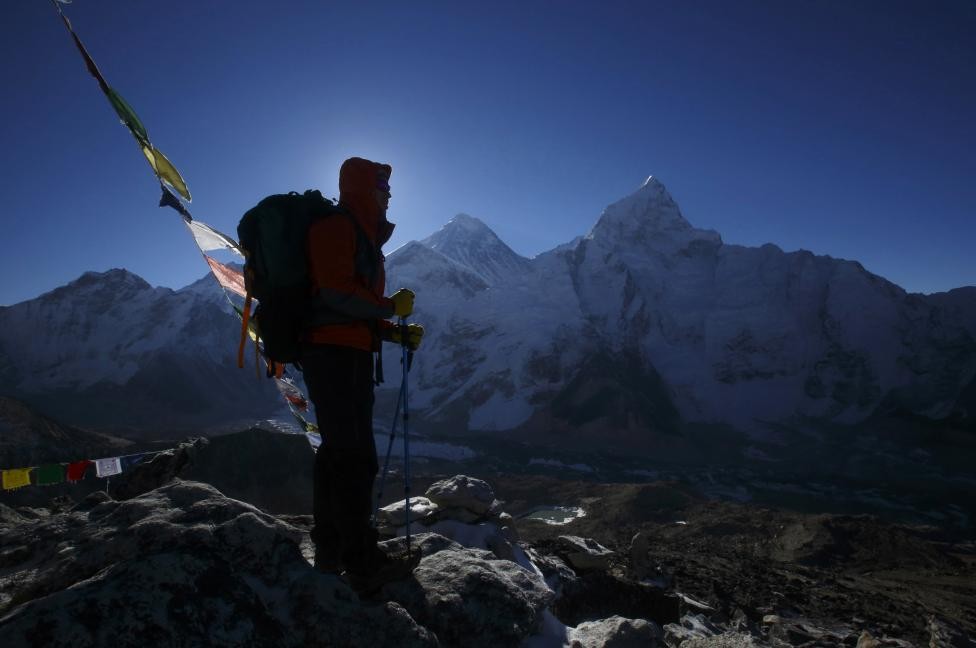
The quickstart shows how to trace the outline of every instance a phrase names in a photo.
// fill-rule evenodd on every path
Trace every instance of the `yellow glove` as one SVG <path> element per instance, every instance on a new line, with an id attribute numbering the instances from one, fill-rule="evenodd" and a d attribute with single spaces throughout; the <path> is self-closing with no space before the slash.
<path id="1" fill-rule="evenodd" d="M 425 331 L 423 325 L 412 323 L 406 326 L 406 342 L 403 341 L 403 327 L 397 326 L 391 329 L 390 338 L 391 341 L 398 344 L 404 344 L 411 351 L 416 351 L 420 345 Z"/>
<path id="2" fill-rule="evenodd" d="M 415 295 L 410 289 L 401 288 L 394 293 L 390 298 L 394 304 L 394 315 L 398 317 L 407 317 L 412 313 Z"/>

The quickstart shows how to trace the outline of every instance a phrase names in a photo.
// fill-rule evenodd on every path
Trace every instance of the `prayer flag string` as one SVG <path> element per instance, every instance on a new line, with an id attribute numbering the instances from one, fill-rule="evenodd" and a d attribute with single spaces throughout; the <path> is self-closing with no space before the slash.
<path id="1" fill-rule="evenodd" d="M 100 459 L 53 463 L 33 467 L 6 469 L 2 471 L 2 490 L 12 490 L 32 485 L 41 486 L 78 482 L 84 479 L 89 467 L 93 465 L 96 467 L 96 476 L 101 479 L 124 473 L 143 461 L 148 457 L 172 450 L 168 449 Z"/>
<path id="2" fill-rule="evenodd" d="M 242 313 L 233 302 L 231 294 L 243 296 L 246 292 L 243 274 L 234 267 L 219 262 L 207 255 L 207 251 L 226 249 L 243 258 L 243 251 L 235 240 L 206 224 L 194 219 L 184 202 L 192 202 L 192 197 L 182 176 L 168 158 L 151 143 L 148 131 L 133 109 L 117 90 L 111 87 L 78 35 L 62 9 L 63 0 L 51 0 L 82 58 L 89 73 L 94 77 L 116 114 L 132 135 L 160 183 L 162 194 L 158 206 L 173 208 L 181 215 L 210 270 L 234 311 L 241 317 Z M 317 433 L 317 426 L 306 420 L 302 413 L 307 411 L 307 401 L 299 389 L 283 374 L 273 376 L 289 408 L 305 433 Z M 76 481 L 83 477 L 89 464 L 81 465 L 70 464 L 67 468 L 67 481 Z M 123 468 L 107 462 L 104 466 L 95 465 L 99 475 L 119 473 L 105 472 Z M 248 332 L 257 344 L 257 333 L 251 323 Z M 23 481 L 23 476 L 10 474 L 11 483 Z M 45 473 L 45 478 L 54 479 L 53 467 L 51 474 Z M 4 471 L 4 489 L 8 479 Z"/>

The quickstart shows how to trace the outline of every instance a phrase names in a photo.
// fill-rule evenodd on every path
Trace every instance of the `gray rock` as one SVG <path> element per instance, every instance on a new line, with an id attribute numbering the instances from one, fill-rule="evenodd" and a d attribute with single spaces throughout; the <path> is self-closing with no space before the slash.
<path id="1" fill-rule="evenodd" d="M 619 574 L 605 571 L 588 571 L 580 575 L 572 582 L 565 585 L 553 607 L 553 611 L 560 620 L 569 625 L 577 625 L 586 621 L 617 616 L 628 618 L 641 618 L 653 621 L 660 625 L 679 622 L 682 616 L 680 612 L 680 598 L 670 593 L 623 577 Z"/>
<path id="2" fill-rule="evenodd" d="M 650 648 L 662 645 L 663 635 L 662 631 L 655 623 L 642 619 L 629 619 L 618 616 L 614 616 L 606 619 L 583 623 L 570 631 L 569 635 L 570 645 L 574 648 Z"/>
<path id="3" fill-rule="evenodd" d="M 446 518 L 427 527 L 428 531 L 445 536 L 465 547 L 490 551 L 497 557 L 504 560 L 516 560 L 514 547 L 504 536 L 496 524 L 489 522 L 483 522 L 476 524 L 468 524 Z"/>
<path id="4" fill-rule="evenodd" d="M 649 553 L 650 548 L 649 539 L 646 533 L 638 532 L 633 537 L 629 549 L 629 554 L 634 577 L 639 580 L 647 577 L 653 572 L 653 566 L 651 563 Z"/>
<path id="5" fill-rule="evenodd" d="M 538 575 L 510 561 L 499 559 L 487 551 L 467 548 L 454 549 L 427 554 L 414 571 L 412 580 L 393 583 L 384 587 L 382 595 L 399 603 L 422 625 L 435 633 L 442 645 L 501 646 L 515 645 L 539 629 L 543 612 L 555 596 Z"/>
<path id="6" fill-rule="evenodd" d="M 593 570 L 605 570 L 609 567 L 610 559 L 616 553 L 590 538 L 584 538 L 576 536 L 562 535 L 556 539 L 555 551 L 568 562 L 571 566 L 580 571 Z"/>
<path id="7" fill-rule="evenodd" d="M 703 614 L 681 616 L 680 622 L 663 625 L 665 643 L 669 646 L 683 646 L 684 642 L 694 639 L 703 639 L 713 637 L 722 633 L 721 629 L 707 619 Z"/>
<path id="8" fill-rule="evenodd" d="M 15 524 L 21 523 L 26 519 L 14 509 L 1 503 L 0 504 L 0 525 Z"/>
<path id="9" fill-rule="evenodd" d="M 857 640 L 856 648 L 880 648 L 881 644 L 868 630 L 863 630 Z"/>
<path id="10" fill-rule="evenodd" d="M 437 520 L 441 520 L 448 519 L 466 523 L 473 523 L 487 520 L 487 515 L 476 513 L 464 507 L 455 506 L 450 508 L 442 508 L 438 510 L 435 516 Z"/>
<path id="11" fill-rule="evenodd" d="M 855 630 L 849 625 L 799 617 L 793 617 L 785 618 L 779 615 L 767 614 L 762 618 L 762 623 L 766 630 L 768 637 L 790 645 L 797 645 L 809 643 L 819 645 L 843 645 L 849 641 L 855 641 Z"/>
<path id="12" fill-rule="evenodd" d="M 513 517 L 509 514 L 503 511 L 498 517 L 498 523 L 504 536 L 512 543 L 516 543 L 520 541 L 520 537 Z"/>
<path id="13" fill-rule="evenodd" d="M 92 497 L 71 511 L 14 527 L 0 528 L 0 545 L 22 550 L 18 560 L 0 572 L 0 629 L 4 646 L 94 646 L 197 645 L 220 646 L 436 645 L 436 639 L 395 602 L 366 607 L 342 580 L 313 571 L 298 548 L 301 531 L 247 504 L 226 497 L 209 485 L 178 481 L 124 502 Z"/>
<path id="14" fill-rule="evenodd" d="M 15 510 L 22 518 L 30 520 L 37 520 L 49 517 L 51 512 L 48 509 L 35 507 L 21 507 Z"/>
<path id="15" fill-rule="evenodd" d="M 440 534 L 428 532 L 423 532 L 412 536 L 410 546 L 412 552 L 419 552 L 421 556 L 428 556 L 441 551 L 450 550 L 460 550 L 462 545 Z M 387 554 L 402 554 L 407 550 L 406 538 L 401 536 L 380 542 L 380 544 Z"/>
<path id="16" fill-rule="evenodd" d="M 510 542 L 501 529 L 496 526 L 496 532 L 485 537 L 486 548 L 490 551 L 497 557 L 504 560 L 517 561 L 515 546 Z"/>
<path id="17" fill-rule="evenodd" d="M 193 459 L 206 449 L 210 439 L 198 438 L 181 442 L 174 448 L 163 451 L 134 466 L 112 480 L 111 489 L 111 496 L 120 500 L 133 498 L 160 487 L 179 477 Z"/>
<path id="18" fill-rule="evenodd" d="M 402 499 L 377 510 L 375 519 L 377 527 L 381 529 L 394 529 L 405 524 L 406 500 Z M 410 497 L 410 514 L 409 519 L 411 523 L 420 522 L 427 518 L 433 520 L 440 507 L 425 497 Z"/>
<path id="19" fill-rule="evenodd" d="M 718 635 L 707 637 L 695 637 L 681 643 L 680 648 L 758 648 L 767 644 L 757 639 L 748 633 L 736 632 L 725 632 Z"/>
<path id="20" fill-rule="evenodd" d="M 426 497 L 444 508 L 461 507 L 480 515 L 487 513 L 492 507 L 495 501 L 494 491 L 486 481 L 462 475 L 456 475 L 454 477 L 436 482 L 430 486 L 426 492 Z"/>
<path id="21" fill-rule="evenodd" d="M 578 580 L 576 573 L 559 557 L 543 554 L 528 545 L 521 545 L 528 557 L 542 573 L 547 584 L 555 593 L 558 598 L 567 587 L 572 587 Z"/>
<path id="22" fill-rule="evenodd" d="M 942 618 L 933 615 L 929 617 L 927 627 L 930 634 L 930 639 L 929 644 L 930 648 L 970 648 L 972 643 L 967 633 L 959 626 Z"/>
<path id="23" fill-rule="evenodd" d="M 915 644 L 902 639 L 885 636 L 878 638 L 874 637 L 868 630 L 863 630 L 857 639 L 856 648 L 916 648 Z M 930 644 L 939 648 L 951 646 L 951 644 L 938 643 Z M 968 644 L 963 645 L 968 646 Z"/>

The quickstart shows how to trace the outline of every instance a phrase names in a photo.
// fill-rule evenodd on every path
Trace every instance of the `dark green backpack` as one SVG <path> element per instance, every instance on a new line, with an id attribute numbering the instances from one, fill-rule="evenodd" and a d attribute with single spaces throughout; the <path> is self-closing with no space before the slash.
<path id="1" fill-rule="evenodd" d="M 243 215 L 237 229 L 240 246 L 245 252 L 244 276 L 248 294 L 259 302 L 254 314 L 257 335 L 263 343 L 263 352 L 268 361 L 283 364 L 296 362 L 299 358 L 301 338 L 307 319 L 310 285 L 306 247 L 308 229 L 315 220 L 338 213 L 347 213 L 317 191 L 306 191 L 303 195 L 294 192 L 266 197 Z M 242 330 L 239 365 L 243 366 L 243 349 L 247 330 Z M 245 305 L 245 320 L 249 316 Z"/>

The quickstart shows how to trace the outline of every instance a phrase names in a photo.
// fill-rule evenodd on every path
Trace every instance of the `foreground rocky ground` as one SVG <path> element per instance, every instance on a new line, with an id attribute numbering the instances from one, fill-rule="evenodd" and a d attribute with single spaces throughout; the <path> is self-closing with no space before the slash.
<path id="1" fill-rule="evenodd" d="M 791 645 L 855 645 L 865 630 L 876 639 L 889 638 L 886 645 L 971 646 L 969 637 L 976 638 L 976 545 L 970 540 L 947 536 L 935 528 L 887 524 L 869 516 L 811 515 L 764 509 L 745 504 L 704 500 L 682 487 L 669 483 L 614 485 L 533 477 L 513 477 L 499 481 L 499 495 L 516 516 L 545 504 L 581 505 L 586 515 L 558 528 L 529 518 L 518 520 L 522 538 L 546 548 L 555 530 L 595 538 L 616 550 L 613 563 L 623 573 L 650 578 L 706 605 L 701 612 L 714 626 L 747 629 L 755 637 L 784 641 Z"/>
<path id="2" fill-rule="evenodd" d="M 671 483 L 609 484 L 534 476 L 495 475 L 487 481 L 444 473 L 417 476 L 410 513 L 413 548 L 424 556 L 413 576 L 362 599 L 341 578 L 313 571 L 307 533 L 312 518 L 285 507 L 293 482 L 261 481 L 256 466 L 240 466 L 236 478 L 221 477 L 221 489 L 188 478 L 205 479 L 212 449 L 200 440 L 159 456 L 123 479 L 113 480 L 112 496 L 96 492 L 77 502 L 62 501 L 46 508 L 0 508 L 0 646 L 205 645 L 683 646 L 970 646 L 976 629 L 976 551 L 973 544 L 930 528 L 889 525 L 867 516 L 804 515 L 703 499 L 685 486 Z M 377 519 L 390 550 L 403 549 L 404 504 L 391 495 Z M 535 510 L 555 505 L 581 510 L 584 514 L 558 526 L 531 516 Z M 267 438 L 260 438 L 261 456 L 267 459 Z"/>

